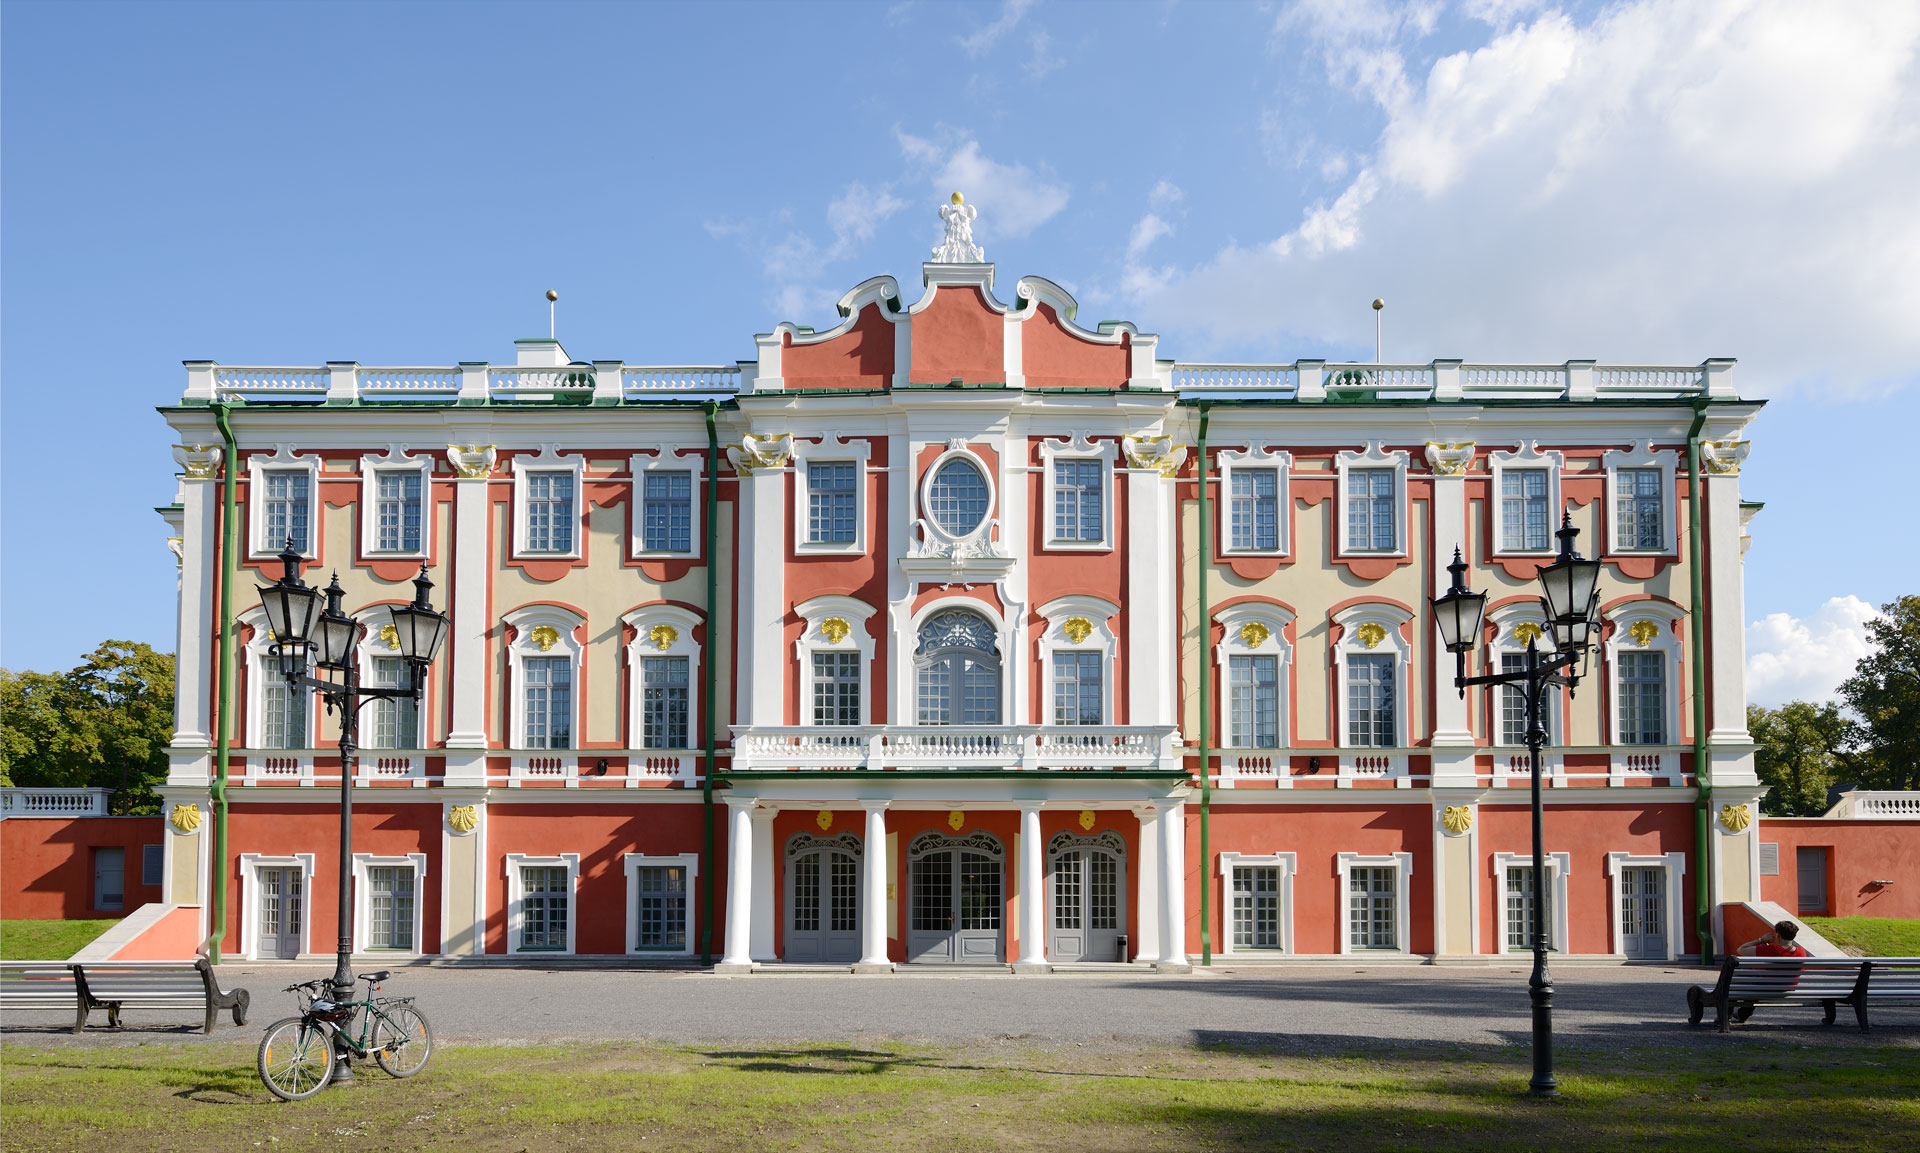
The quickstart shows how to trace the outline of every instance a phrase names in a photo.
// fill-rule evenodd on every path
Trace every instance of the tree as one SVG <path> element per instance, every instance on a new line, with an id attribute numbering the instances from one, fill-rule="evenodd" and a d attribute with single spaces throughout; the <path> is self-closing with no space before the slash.
<path id="1" fill-rule="evenodd" d="M 1850 772 L 1857 775 L 1864 788 L 1906 790 L 1920 785 L 1920 595 L 1909 595 L 1882 606 L 1882 617 L 1867 623 L 1868 637 L 1875 649 L 1857 664 L 1854 674 L 1839 687 L 1839 696 L 1857 720 L 1851 737 L 1857 754 L 1846 758 Z"/>
<path id="2" fill-rule="evenodd" d="M 7 784 L 30 787 L 102 787 L 114 790 L 110 811 L 117 813 L 158 813 L 160 804 L 153 788 L 164 781 L 168 768 L 167 750 L 173 731 L 174 657 L 138 642 L 108 641 L 96 648 L 82 664 L 62 675 L 0 669 L 0 774 Z"/>
<path id="3" fill-rule="evenodd" d="M 1771 816 L 1811 816 L 1825 812 L 1828 787 L 1834 783 L 1840 753 L 1849 736 L 1849 724 L 1835 703 L 1820 705 L 1794 700 L 1776 710 L 1748 706 L 1748 728 L 1759 748 L 1756 754 L 1756 773 L 1769 788 L 1762 810 Z"/>

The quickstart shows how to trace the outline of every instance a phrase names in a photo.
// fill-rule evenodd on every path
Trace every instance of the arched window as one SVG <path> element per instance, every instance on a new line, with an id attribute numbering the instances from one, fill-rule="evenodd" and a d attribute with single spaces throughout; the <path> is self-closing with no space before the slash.
<path id="1" fill-rule="evenodd" d="M 962 609 L 951 609 L 935 614 L 921 627 L 915 661 L 917 669 L 917 715 L 920 724 L 997 724 L 1001 722 L 1000 686 L 1001 662 L 992 624 L 978 613 Z"/>

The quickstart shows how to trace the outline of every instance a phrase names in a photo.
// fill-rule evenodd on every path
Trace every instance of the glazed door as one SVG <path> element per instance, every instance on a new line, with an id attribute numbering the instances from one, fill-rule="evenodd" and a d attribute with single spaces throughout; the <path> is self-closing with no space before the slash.
<path id="1" fill-rule="evenodd" d="M 990 855 L 963 851 L 958 854 L 956 889 L 958 898 L 957 918 L 956 961 L 991 964 L 1000 960 L 1004 907 L 1001 862 Z"/>
<path id="2" fill-rule="evenodd" d="M 1665 870 L 1657 867 L 1624 867 L 1621 880 L 1622 950 L 1628 958 L 1642 960 L 1665 960 L 1669 958 L 1666 930 L 1666 895 L 1664 891 Z"/>
<path id="3" fill-rule="evenodd" d="M 258 954 L 261 959 L 293 959 L 300 955 L 304 912 L 302 873 L 298 867 L 263 867 L 258 870 L 259 901 Z"/>
<path id="4" fill-rule="evenodd" d="M 1119 937 L 1125 930 L 1125 909 L 1123 849 L 1116 838 L 1077 838 L 1064 834 L 1056 838 L 1050 851 L 1048 959 L 1061 962 L 1126 960 L 1118 954 Z"/>
<path id="5" fill-rule="evenodd" d="M 909 856 L 910 895 L 906 947 L 908 961 L 948 963 L 996 963 L 1004 956 L 1003 854 L 992 851 L 999 843 L 984 835 L 948 839 L 927 834 L 916 840 Z"/>
<path id="6" fill-rule="evenodd" d="M 808 848 L 791 854 L 787 871 L 787 921 L 783 959 L 797 963 L 852 963 L 861 956 L 859 858 L 846 848 Z"/>

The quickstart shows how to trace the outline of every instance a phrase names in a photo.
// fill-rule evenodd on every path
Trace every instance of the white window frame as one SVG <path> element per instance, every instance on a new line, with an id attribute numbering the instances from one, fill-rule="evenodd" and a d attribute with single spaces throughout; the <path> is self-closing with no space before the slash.
<path id="1" fill-rule="evenodd" d="M 306 745 L 299 749 L 267 749 L 264 745 L 264 695 L 269 683 L 279 683 L 283 680 L 277 660 L 270 652 L 271 630 L 264 610 L 257 606 L 239 617 L 240 623 L 253 629 L 246 647 L 248 662 L 248 689 L 244 740 L 247 750 L 301 757 L 308 770 L 301 775 L 310 781 L 312 750 L 318 748 L 319 703 L 312 691 L 306 691 Z"/>
<path id="2" fill-rule="evenodd" d="M 704 703 L 701 699 L 701 647 L 694 641 L 693 630 L 706 622 L 694 612 L 669 604 L 651 604 L 632 610 L 622 616 L 622 622 L 634 632 L 625 649 L 629 686 L 627 707 L 628 745 L 635 750 L 644 748 L 644 706 L 643 659 L 680 656 L 688 661 L 688 714 L 687 741 L 693 743 Z M 675 638 L 663 648 L 652 637 L 653 629 L 663 625 L 672 629 Z"/>
<path id="3" fill-rule="evenodd" d="M 1563 852 L 1549 852 L 1544 855 L 1550 889 L 1551 913 L 1548 929 L 1550 951 L 1566 954 L 1570 951 L 1568 896 L 1570 868 L 1570 854 Z M 1494 852 L 1492 856 L 1495 871 L 1494 888 L 1496 919 L 1496 955 L 1531 951 L 1531 944 L 1520 950 L 1513 949 L 1507 942 L 1508 891 L 1507 870 L 1510 866 L 1532 867 L 1532 853 Z"/>
<path id="4" fill-rule="evenodd" d="M 1042 695 L 1040 724 L 1054 728 L 1054 671 L 1053 658 L 1056 653 L 1097 653 L 1101 658 L 1101 726 L 1116 725 L 1114 673 L 1118 642 L 1110 622 L 1120 611 L 1118 606 L 1100 598 L 1082 595 L 1074 595 L 1055 599 L 1039 607 L 1038 613 L 1046 623 L 1039 640 Z M 1083 640 L 1075 641 L 1064 631 L 1067 621 L 1083 618 L 1092 628 Z M 1065 728 L 1083 728 L 1087 726 L 1058 726 Z"/>
<path id="5" fill-rule="evenodd" d="M 1409 508 L 1407 480 L 1410 454 L 1405 450 L 1386 451 L 1381 440 L 1371 440 L 1364 452 L 1342 451 L 1336 455 L 1337 487 L 1336 498 L 1335 555 L 1341 557 L 1401 557 L 1407 555 Z M 1355 549 L 1348 546 L 1349 473 L 1357 469 L 1393 469 L 1394 545 L 1391 549 Z"/>
<path id="6" fill-rule="evenodd" d="M 426 855 L 422 852 L 388 856 L 354 853 L 352 860 L 352 872 L 354 884 L 354 927 L 355 955 L 382 956 L 424 956 L 424 915 L 428 880 Z M 370 868 L 412 866 L 415 875 L 412 927 L 413 948 L 409 950 L 382 949 L 377 951 L 369 949 L 370 935 L 369 930 L 371 895 Z"/>
<path id="7" fill-rule="evenodd" d="M 705 447 L 690 444 L 664 443 L 651 454 L 634 454 L 629 457 L 629 470 L 631 475 L 632 511 L 630 527 L 629 556 L 634 559 L 687 559 L 699 557 L 701 552 L 705 489 Z M 689 547 L 686 551 L 650 550 L 645 547 L 645 473 L 656 472 L 686 472 L 690 474 L 690 524 Z"/>
<path id="8" fill-rule="evenodd" d="M 514 560 L 572 560 L 581 558 L 587 527 L 587 507 L 584 492 L 585 456 L 559 454 L 552 443 L 541 444 L 538 454 L 516 453 L 510 464 L 513 480 L 513 518 L 512 539 Z M 528 499 L 529 475 L 535 472 L 571 472 L 573 488 L 573 520 L 569 550 L 530 551 L 528 547 Z"/>
<path id="9" fill-rule="evenodd" d="M 580 748 L 585 710 L 581 682 L 584 659 L 584 647 L 574 634 L 587 621 L 575 613 L 553 605 L 535 603 L 507 613 L 500 619 L 515 630 L 515 637 L 507 647 L 509 663 L 510 748 L 539 754 L 560 756 Z M 525 661 L 531 657 L 551 658 L 557 656 L 572 659 L 570 723 L 571 743 L 564 749 L 526 750 Z M 535 629 L 543 625 L 554 629 L 557 635 L 551 649 L 541 650 L 533 636 Z"/>
<path id="10" fill-rule="evenodd" d="M 1602 461 L 1606 474 L 1604 522 L 1607 528 L 1606 555 L 1639 556 L 1677 556 L 1677 510 L 1676 479 L 1679 455 L 1673 450 L 1654 451 L 1651 440 L 1645 440 L 1629 451 L 1612 450 L 1603 454 Z M 1623 548 L 1620 543 L 1621 535 L 1618 521 L 1619 471 L 1624 468 L 1659 468 L 1662 474 L 1662 545 L 1655 549 Z"/>
<path id="11" fill-rule="evenodd" d="M 1223 639 L 1215 648 L 1218 711 L 1216 731 L 1226 735 L 1221 747 L 1252 750 L 1264 747 L 1232 745 L 1231 658 L 1235 656 L 1277 656 L 1277 742 L 1274 752 L 1288 748 L 1293 737 L 1290 724 L 1292 705 L 1291 664 L 1292 646 L 1285 637 L 1296 616 L 1289 609 L 1276 603 L 1249 601 L 1230 606 L 1215 613 L 1214 620 L 1223 627 Z M 1257 625 L 1268 631 L 1258 645 L 1251 644 L 1243 633 L 1248 625 Z M 1291 774 L 1282 773 L 1276 776 L 1285 788 L 1291 784 Z"/>
<path id="12" fill-rule="evenodd" d="M 915 514 L 923 540 L 951 554 L 957 546 L 990 542 L 1000 523 L 999 487 L 992 467 L 964 440 L 956 439 L 948 442 L 948 447 L 929 463 L 914 486 Z M 985 480 L 987 491 L 987 508 L 979 524 L 966 533 L 955 534 L 940 525 L 930 512 L 930 494 L 936 476 L 947 464 L 959 458 L 972 465 Z"/>
<path id="13" fill-rule="evenodd" d="M 1221 530 L 1216 534 L 1219 545 L 1218 552 L 1223 556 L 1283 557 L 1289 555 L 1291 546 L 1291 514 L 1290 473 L 1293 463 L 1293 455 L 1264 444 L 1253 444 L 1248 450 L 1227 449 L 1213 454 L 1219 473 L 1217 503 L 1223 514 L 1216 519 Z M 1277 547 L 1273 549 L 1237 548 L 1232 544 L 1232 480 L 1235 469 L 1250 470 L 1270 470 L 1276 473 L 1277 530 L 1276 537 Z"/>
<path id="14" fill-rule="evenodd" d="M 580 855 L 576 853 L 564 853 L 552 856 L 532 856 L 509 852 L 505 857 L 507 877 L 508 917 L 508 953 L 542 956 L 570 956 L 576 953 L 576 932 L 579 920 L 578 882 Z M 568 914 L 564 950 L 546 949 L 526 950 L 523 943 L 525 902 L 523 867 L 565 868 L 567 873 Z"/>
<path id="15" fill-rule="evenodd" d="M 322 529 L 322 502 L 318 491 L 323 459 L 319 454 L 296 455 L 290 444 L 280 443 L 271 457 L 264 457 L 256 453 L 247 459 L 248 499 L 249 558 L 256 559 L 277 557 L 284 549 L 286 541 L 269 542 L 264 540 L 266 512 L 266 472 L 303 471 L 307 474 L 308 496 L 308 519 L 306 547 L 299 553 L 303 559 L 311 561 L 318 557 L 318 543 Z"/>
<path id="16" fill-rule="evenodd" d="M 874 672 L 875 641 L 866 624 L 875 614 L 875 608 L 853 597 L 826 595 L 810 599 L 794 607 L 804 624 L 801 635 L 795 642 L 794 651 L 799 673 L 798 717 L 800 725 L 813 725 L 814 672 L 812 655 L 816 652 L 858 652 L 863 700 L 870 701 L 875 687 Z M 847 631 L 837 642 L 827 635 L 823 627 L 828 620 L 842 620 L 848 625 Z M 864 725 L 870 722 L 871 712 L 864 709 L 859 722 Z"/>
<path id="17" fill-rule="evenodd" d="M 1249 950 L 1239 955 L 1252 957 L 1290 955 L 1295 954 L 1294 913 L 1294 884 L 1297 873 L 1297 855 L 1292 852 L 1278 852 L 1266 855 L 1246 854 L 1228 851 L 1218 854 L 1222 891 L 1221 906 L 1225 913 L 1225 922 L 1220 951 L 1224 956 L 1234 956 L 1233 871 L 1240 867 L 1276 867 L 1279 871 L 1278 910 L 1278 931 L 1281 942 L 1278 950 Z"/>
<path id="18" fill-rule="evenodd" d="M 1041 439 L 1039 446 L 1043 469 L 1043 523 L 1040 538 L 1042 552 L 1108 552 L 1114 549 L 1114 491 L 1119 455 L 1118 440 L 1091 441 L 1085 433 L 1076 433 L 1070 438 Z M 1098 541 L 1054 539 L 1054 515 L 1056 491 L 1055 463 L 1088 460 L 1103 462 L 1101 501 L 1102 534 Z"/>
<path id="19" fill-rule="evenodd" d="M 1541 630 L 1536 645 L 1542 664 L 1554 656 L 1553 637 L 1547 626 L 1543 608 L 1536 598 L 1526 598 L 1487 613 L 1487 621 L 1495 627 L 1495 635 L 1485 648 L 1486 673 L 1493 674 L 1502 672 L 1502 657 L 1509 655 L 1524 656 L 1528 646 L 1516 638 L 1515 629 L 1527 623 Z M 1524 742 L 1507 742 L 1502 731 L 1503 696 L 1509 689 L 1505 686 L 1488 686 L 1490 707 L 1488 745 L 1498 748 L 1525 748 Z M 1547 718 L 1547 744 L 1549 748 L 1564 743 L 1566 697 L 1557 696 Z"/>
<path id="20" fill-rule="evenodd" d="M 1609 938 L 1612 954 L 1625 957 L 1624 943 L 1621 938 L 1622 872 L 1625 867 L 1658 867 L 1666 869 L 1665 888 L 1668 961 L 1678 960 L 1681 955 L 1680 947 L 1684 921 L 1683 913 L 1684 893 L 1680 890 L 1686 871 L 1686 853 L 1677 851 L 1659 855 L 1638 855 L 1626 852 L 1608 852 L 1605 867 L 1609 882 Z"/>
<path id="21" fill-rule="evenodd" d="M 1369 602 L 1351 606 L 1333 615 L 1333 621 L 1344 630 L 1335 646 L 1337 747 L 1344 749 L 1383 750 L 1403 749 L 1408 747 L 1411 722 L 1413 643 L 1402 635 L 1401 627 L 1415 620 L 1414 614 L 1398 606 L 1379 602 Z M 1351 743 L 1349 720 L 1348 683 L 1349 658 L 1356 655 L 1375 656 L 1396 655 L 1395 714 L 1394 743 L 1388 746 L 1356 746 Z M 1360 636 L 1361 626 L 1376 623 L 1385 633 L 1375 648 L 1367 648 Z"/>
<path id="22" fill-rule="evenodd" d="M 793 517 L 794 548 L 797 555 L 864 555 L 868 550 L 869 499 L 866 467 L 871 454 L 871 441 L 864 438 L 849 439 L 824 433 L 817 442 L 794 436 L 791 441 L 794 502 Z M 808 540 L 810 513 L 809 463 L 852 463 L 855 467 L 854 541 L 850 542 L 817 542 Z"/>
<path id="23" fill-rule="evenodd" d="M 1410 935 L 1411 911 L 1409 900 L 1411 878 L 1413 870 L 1413 855 L 1409 852 L 1397 852 L 1385 855 L 1369 855 L 1347 852 L 1336 853 L 1338 938 L 1340 955 L 1411 955 Z M 1350 875 L 1353 867 L 1391 867 L 1396 869 L 1396 949 L 1368 949 L 1355 954 L 1351 944 L 1351 920 Z"/>
<path id="24" fill-rule="evenodd" d="M 1565 469 L 1564 454 L 1558 451 L 1540 451 L 1537 440 L 1524 440 L 1513 452 L 1498 451 L 1489 453 L 1487 457 L 1492 476 L 1491 501 L 1491 523 L 1495 556 L 1547 557 L 1555 552 L 1557 545 L 1554 535 L 1560 520 L 1551 514 L 1564 508 L 1560 482 Z M 1524 471 L 1543 471 L 1547 474 L 1546 499 L 1548 511 L 1547 539 L 1544 547 L 1529 549 L 1506 539 L 1504 509 L 1504 475 L 1507 470 Z"/>
<path id="25" fill-rule="evenodd" d="M 1685 617 L 1684 611 L 1660 601 L 1638 600 L 1618 605 L 1604 614 L 1612 629 L 1603 646 L 1605 656 L 1609 706 L 1607 720 L 1609 745 L 1628 752 L 1660 750 L 1685 743 L 1681 705 L 1683 644 L 1676 627 Z M 1621 740 L 1622 693 L 1620 688 L 1621 654 L 1628 653 L 1658 652 L 1664 655 L 1664 695 L 1666 739 L 1662 745 L 1628 745 Z M 1644 646 L 1631 636 L 1632 626 L 1643 621 L 1653 623 L 1657 630 Z"/>
<path id="26" fill-rule="evenodd" d="M 1025 715 L 1024 709 L 1017 710 L 1016 679 L 1024 689 L 1028 682 L 1019 673 L 1021 647 L 1016 642 L 1021 632 L 998 607 L 980 599 L 956 595 L 938 597 L 922 606 L 908 617 L 904 631 L 896 636 L 897 652 L 895 689 L 902 723 L 918 724 L 918 665 L 919 631 L 933 616 L 950 609 L 964 609 L 980 615 L 992 628 L 1001 663 L 1000 711 L 1003 725 L 1021 723 L 1015 719 Z M 965 731 L 966 725 L 957 723 L 952 727 Z"/>
<path id="27" fill-rule="evenodd" d="M 431 675 L 426 680 L 420 701 L 416 707 L 415 726 L 415 744 L 411 746 L 397 746 L 391 749 L 369 743 L 377 725 L 377 711 L 383 702 L 376 702 L 368 706 L 361 716 L 360 731 L 368 737 L 361 748 L 381 752 L 398 752 L 417 751 L 428 747 L 428 735 L 425 731 L 425 723 L 430 715 Z M 372 627 L 356 651 L 362 686 L 379 687 L 375 675 L 375 659 L 403 659 L 394 645 L 383 638 L 379 627 Z M 361 610 L 360 615 L 363 619 L 370 610 L 391 607 L 386 604 L 376 604 Z"/>
<path id="28" fill-rule="evenodd" d="M 428 559 L 433 541 L 433 517 L 434 503 L 432 489 L 434 457 L 425 453 L 410 456 L 408 444 L 392 444 L 385 455 L 367 455 L 359 458 L 360 487 L 359 508 L 361 555 L 383 559 Z M 417 549 L 380 549 L 379 544 L 379 480 L 381 473 L 419 473 L 421 487 L 420 544 Z"/>
<path id="29" fill-rule="evenodd" d="M 695 941 L 695 895 L 700 855 L 693 853 L 660 856 L 629 853 L 623 856 L 623 869 L 626 880 L 625 950 L 626 955 L 640 957 L 664 957 L 689 956 L 693 954 Z M 637 948 L 638 916 L 637 900 L 639 895 L 638 872 L 643 866 L 677 866 L 686 868 L 687 898 L 685 902 L 685 948 L 680 950 L 641 949 Z"/>
<path id="30" fill-rule="evenodd" d="M 273 856 L 254 853 L 241 853 L 240 857 L 241 875 L 241 956 L 253 960 L 262 960 L 259 936 L 259 885 L 257 869 L 262 868 L 298 868 L 302 875 L 302 921 L 300 954 L 312 954 L 312 892 L 315 863 L 315 853 L 299 853 Z"/>

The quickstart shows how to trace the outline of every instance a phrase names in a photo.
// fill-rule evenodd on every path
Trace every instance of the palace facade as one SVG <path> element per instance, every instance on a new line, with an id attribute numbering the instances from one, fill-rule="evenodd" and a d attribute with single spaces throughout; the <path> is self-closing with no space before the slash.
<path id="1" fill-rule="evenodd" d="M 1755 781 L 1743 686 L 1741 432 L 1760 406 L 1737 396 L 1729 360 L 1691 366 L 1177 363 L 1132 323 L 1082 324 L 1068 292 L 1036 276 L 1006 287 L 953 221 L 915 300 L 885 275 L 847 292 L 831 331 L 779 324 L 738 364 L 690 367 L 573 360 L 554 339 L 519 341 L 513 365 L 246 367 L 190 361 L 184 397 L 165 408 L 182 474 L 167 518 L 180 564 L 178 720 L 166 797 L 165 901 L 197 906 L 228 957 L 330 954 L 336 905 L 338 721 L 276 675 L 256 595 L 290 538 L 309 584 L 338 573 L 348 610 L 371 620 L 361 679 L 394 686 L 407 672 L 370 611 L 406 600 L 423 563 L 452 630 L 418 705 L 384 701 L 363 710 L 353 836 L 355 945 L 389 955 L 587 956 L 829 964 L 1150 962 L 1349 955 L 1464 960 L 1524 948 L 1532 901 L 1545 899 L 1557 951 L 1659 961 L 1699 951 L 1700 911 L 1761 899 Z M 1513 667 L 1542 626 L 1535 579 L 1564 511 L 1603 568 L 1604 631 L 1586 680 L 1553 702 L 1548 752 L 1532 764 L 1517 698 L 1503 689 L 1457 693 L 1428 608 L 1457 547 L 1492 597 L 1471 673 Z M 1533 773 L 1546 785 L 1547 877 L 1532 876 L 1527 803 Z"/>

